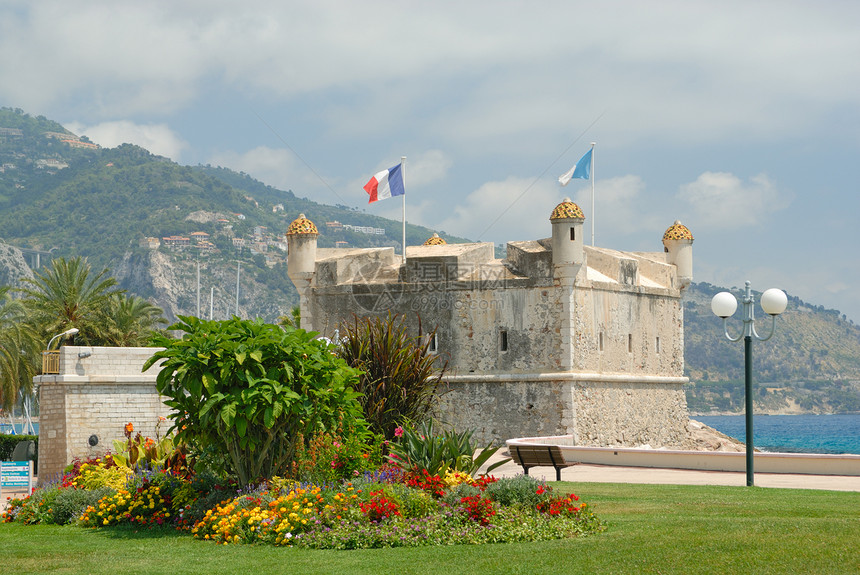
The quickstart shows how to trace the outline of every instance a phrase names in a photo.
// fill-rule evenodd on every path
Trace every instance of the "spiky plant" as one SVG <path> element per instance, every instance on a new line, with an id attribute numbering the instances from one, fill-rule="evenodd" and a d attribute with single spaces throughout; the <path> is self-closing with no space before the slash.
<path id="1" fill-rule="evenodd" d="M 405 424 L 424 420 L 431 408 L 447 364 L 436 367 L 437 356 L 429 351 L 430 342 L 435 334 L 435 330 L 426 335 L 421 333 L 420 322 L 418 336 L 409 335 L 404 317 L 390 314 L 385 318 L 365 318 L 354 316 L 351 324 L 346 325 L 340 353 L 350 366 L 361 370 L 362 374 L 356 391 L 360 392 L 359 401 L 372 431 L 384 435 L 386 439 L 393 439 L 396 428 Z"/>

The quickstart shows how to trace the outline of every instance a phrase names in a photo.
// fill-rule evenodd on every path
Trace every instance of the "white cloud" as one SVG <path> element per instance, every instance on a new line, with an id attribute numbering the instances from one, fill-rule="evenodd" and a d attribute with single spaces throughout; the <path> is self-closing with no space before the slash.
<path id="1" fill-rule="evenodd" d="M 421 5 L 380 2 L 248 2 L 237 8 L 234 2 L 77 3 L 65 1 L 14 2 L 0 14 L 0 77 L 16 79 L 0 83 L 0 99 L 38 114 L 57 102 L 75 101 L 77 115 L 91 121 L 137 113 L 168 114 L 182 111 L 209 90 L 235 90 L 271 102 L 329 93 L 357 103 L 338 110 L 336 97 L 324 118 L 335 133 L 360 133 L 384 120 L 388 124 L 416 123 L 469 147 L 472 140 L 499 134 L 513 137 L 585 126 L 605 109 L 609 112 L 598 127 L 615 141 L 648 138 L 653 131 L 686 141 L 705 141 L 730 134 L 771 138 L 813 125 L 823 111 L 839 104 L 850 105 L 860 97 L 860 77 L 849 54 L 860 53 L 860 39 L 853 26 L 860 17 L 860 7 L 845 3 L 820 5 L 783 1 L 777 13 L 769 5 L 732 4 L 620 3 L 585 7 L 574 3 L 512 4 L 494 12 L 478 1 Z M 573 19 L 590 23 L 573 35 L 568 23 Z"/>
<path id="2" fill-rule="evenodd" d="M 112 121 L 90 126 L 86 126 L 78 122 L 67 123 L 66 127 L 75 134 L 87 136 L 89 139 L 103 147 L 112 148 L 125 143 L 131 143 L 142 147 L 157 155 L 163 156 L 179 162 L 182 151 L 187 148 L 188 144 L 165 124 L 138 124 L 128 121 Z"/>
<path id="3" fill-rule="evenodd" d="M 215 154 L 207 162 L 217 166 L 227 167 L 233 170 L 246 173 L 267 184 L 280 189 L 286 190 L 295 188 L 299 182 L 304 180 L 307 176 L 302 171 L 308 172 L 290 150 L 260 146 L 243 153 L 233 152 L 224 152 Z"/>
<path id="4" fill-rule="evenodd" d="M 440 150 L 429 150 L 407 158 L 406 170 L 407 178 L 407 186 L 412 187 L 423 187 L 444 179 L 452 165 L 452 161 L 445 153 Z"/>
<path id="5" fill-rule="evenodd" d="M 433 226 L 452 234 L 477 240 L 501 243 L 511 240 L 524 240 L 544 238 L 551 235 L 549 216 L 553 208 L 560 200 L 556 184 L 541 180 L 537 181 L 516 177 L 510 177 L 503 181 L 487 182 L 464 198 L 462 202 L 448 210 L 449 215 Z"/>
<path id="6" fill-rule="evenodd" d="M 607 245 L 607 240 L 623 240 L 631 235 L 644 231 L 655 232 L 672 224 L 665 221 L 670 218 L 658 216 L 654 210 L 643 204 L 642 193 L 645 189 L 645 185 L 640 176 L 634 174 L 606 179 L 598 179 L 595 183 L 595 201 L 594 214 L 592 214 L 591 185 L 581 185 L 573 199 L 582 209 L 586 218 L 585 227 L 589 236 L 591 227 L 590 220 L 595 219 L 595 236 L 600 239 L 598 245 Z"/>
<path id="7" fill-rule="evenodd" d="M 718 172 L 704 172 L 693 182 L 681 186 L 678 197 L 689 204 L 697 217 L 696 226 L 713 229 L 730 229 L 758 224 L 769 214 L 786 207 L 790 199 L 787 195 L 778 191 L 766 174 L 759 174 L 746 183 L 732 173 Z"/>

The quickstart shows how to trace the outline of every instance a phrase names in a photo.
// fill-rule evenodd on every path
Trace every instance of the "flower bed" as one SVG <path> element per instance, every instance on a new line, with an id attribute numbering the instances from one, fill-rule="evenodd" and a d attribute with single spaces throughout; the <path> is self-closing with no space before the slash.
<path id="1" fill-rule="evenodd" d="M 59 482 L 37 490 L 29 497 L 12 500 L 2 517 L 4 522 L 70 524 L 93 528 L 128 526 L 139 528 L 171 528 L 188 532 L 195 538 L 219 544 L 265 544 L 311 548 L 343 549 L 529 541 L 574 537 L 600 531 L 604 525 L 575 494 L 557 495 L 551 487 L 528 476 L 499 479 L 486 475 L 474 479 L 472 475 L 496 449 L 485 448 L 478 457 L 469 432 L 437 431 L 427 422 L 419 429 L 397 427 L 394 442 L 380 441 L 377 435 L 363 438 L 348 427 L 318 433 L 307 439 L 300 436 L 293 472 L 305 482 L 276 476 L 255 486 L 242 484 L 225 473 L 213 474 L 211 466 L 192 464 L 192 459 L 206 456 L 205 451 L 186 457 L 190 449 L 170 435 L 152 440 L 134 434 L 132 423 L 125 426 L 126 441 L 115 441 L 116 454 L 74 462 Z M 383 464 L 382 449 L 390 450 Z"/>
<path id="2" fill-rule="evenodd" d="M 393 470 L 366 474 L 350 483 L 322 485 L 304 484 L 276 478 L 260 487 L 237 495 L 235 488 L 196 478 L 181 478 L 166 472 L 137 471 L 130 476 L 125 487 L 115 489 L 110 486 L 120 471 L 100 459 L 75 466 L 84 473 L 38 491 L 29 498 L 11 501 L 3 520 L 30 523 L 68 523 L 97 528 L 125 525 L 144 527 L 166 526 L 190 532 L 195 538 L 220 544 L 266 544 L 312 548 L 345 549 L 546 540 L 578 536 L 602 530 L 602 524 L 575 495 L 556 495 L 551 487 L 526 476 L 497 479 L 485 476 L 476 480 L 463 473 L 449 473 L 445 478 Z M 67 511 L 57 516 L 54 508 L 62 505 L 62 499 L 80 505 L 77 513 Z M 85 476 L 92 489 L 79 486 Z"/>

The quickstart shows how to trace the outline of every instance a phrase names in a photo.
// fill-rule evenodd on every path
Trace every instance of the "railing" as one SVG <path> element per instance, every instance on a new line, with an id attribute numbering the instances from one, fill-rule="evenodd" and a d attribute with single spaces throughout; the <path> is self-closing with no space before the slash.
<path id="1" fill-rule="evenodd" d="M 42 351 L 42 374 L 60 374 L 60 350 Z"/>

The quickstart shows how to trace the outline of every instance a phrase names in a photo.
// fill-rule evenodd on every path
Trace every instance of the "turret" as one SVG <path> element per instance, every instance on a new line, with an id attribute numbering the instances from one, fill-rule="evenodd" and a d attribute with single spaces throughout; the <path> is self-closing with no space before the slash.
<path id="1" fill-rule="evenodd" d="M 447 241 L 440 237 L 435 232 L 432 237 L 428 238 L 423 244 L 424 246 L 437 245 L 447 245 Z"/>
<path id="2" fill-rule="evenodd" d="M 318 230 L 315 225 L 302 214 L 289 225 L 286 233 L 288 245 L 288 275 L 301 294 L 302 290 L 310 286 L 315 270 L 315 266 Z"/>
<path id="3" fill-rule="evenodd" d="M 585 218 L 582 211 L 578 205 L 572 202 L 569 198 L 565 198 L 561 203 L 556 206 L 550 217 L 552 228 L 552 258 L 555 277 L 570 276 L 575 276 L 578 267 L 584 263 L 582 229 Z"/>
<path id="4" fill-rule="evenodd" d="M 668 228 L 664 234 L 662 239 L 665 251 L 668 255 L 668 263 L 676 265 L 677 271 L 677 275 L 680 289 L 686 288 L 692 280 L 693 276 L 692 269 L 692 252 L 693 236 L 689 229 L 677 219 L 672 226 Z"/>

